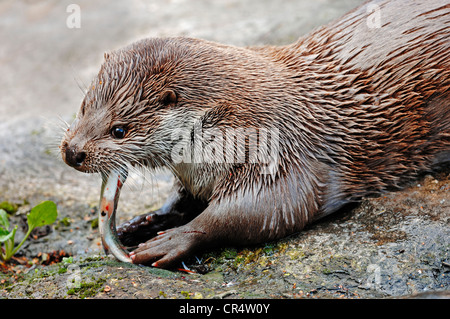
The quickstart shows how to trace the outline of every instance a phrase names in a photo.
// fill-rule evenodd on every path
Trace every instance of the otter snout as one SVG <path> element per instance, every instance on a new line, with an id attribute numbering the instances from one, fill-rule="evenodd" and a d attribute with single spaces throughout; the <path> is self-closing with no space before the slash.
<path id="1" fill-rule="evenodd" d="M 78 150 L 76 146 L 70 146 L 65 149 L 64 156 L 64 160 L 68 165 L 77 169 L 81 167 L 83 164 L 86 158 L 86 153 L 83 151 Z"/>

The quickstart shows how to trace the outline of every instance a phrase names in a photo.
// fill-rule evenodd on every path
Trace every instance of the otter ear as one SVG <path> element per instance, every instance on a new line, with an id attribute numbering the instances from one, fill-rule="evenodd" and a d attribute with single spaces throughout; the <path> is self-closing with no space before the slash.
<path id="1" fill-rule="evenodd" d="M 178 98 L 176 92 L 170 89 L 167 89 L 162 92 L 160 99 L 161 103 L 165 106 L 174 106 L 177 102 Z"/>

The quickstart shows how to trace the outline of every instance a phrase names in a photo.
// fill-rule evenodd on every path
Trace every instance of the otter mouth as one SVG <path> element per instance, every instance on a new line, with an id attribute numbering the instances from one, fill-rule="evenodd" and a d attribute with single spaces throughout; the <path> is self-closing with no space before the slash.
<path id="1" fill-rule="evenodd" d="M 102 173 L 102 182 L 99 208 L 99 225 L 101 238 L 104 250 L 106 254 L 110 253 L 120 261 L 132 263 L 132 261 L 129 254 L 121 244 L 118 238 L 116 230 L 116 212 L 120 195 L 120 191 L 127 177 L 128 173 L 126 169 L 121 169 L 117 170 L 113 170 L 108 173 Z"/>

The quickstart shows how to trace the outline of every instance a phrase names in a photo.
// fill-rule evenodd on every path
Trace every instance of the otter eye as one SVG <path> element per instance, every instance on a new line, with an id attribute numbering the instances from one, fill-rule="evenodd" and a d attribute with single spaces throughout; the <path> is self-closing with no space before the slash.
<path id="1" fill-rule="evenodd" d="M 119 139 L 121 139 L 125 137 L 126 133 L 126 131 L 124 127 L 120 126 L 114 126 L 111 130 L 111 134 L 114 138 Z"/>
<path id="2" fill-rule="evenodd" d="M 178 98 L 176 93 L 172 90 L 171 91 L 170 89 L 163 92 L 160 98 L 161 103 L 165 106 L 174 106 L 177 102 Z"/>

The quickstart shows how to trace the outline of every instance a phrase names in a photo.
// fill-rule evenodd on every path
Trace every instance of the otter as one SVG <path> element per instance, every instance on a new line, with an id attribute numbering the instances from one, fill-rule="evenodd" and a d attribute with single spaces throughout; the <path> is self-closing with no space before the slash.
<path id="1" fill-rule="evenodd" d="M 145 39 L 105 54 L 105 60 L 86 94 L 76 119 L 66 132 L 61 145 L 63 161 L 80 171 L 105 174 L 113 169 L 125 169 L 129 166 L 141 166 L 151 169 L 166 167 L 176 176 L 173 189 L 168 199 L 160 209 L 138 216 L 118 227 L 118 236 L 124 245 L 139 246 L 129 254 L 133 263 L 169 268 L 195 252 L 224 245 L 249 245 L 275 240 L 300 231 L 308 224 L 366 196 L 400 188 L 425 171 L 450 160 L 450 6 L 447 1 L 408 1 L 379 0 L 367 2 L 335 21 L 300 38 L 294 43 L 282 46 L 240 47 L 185 37 Z"/>

